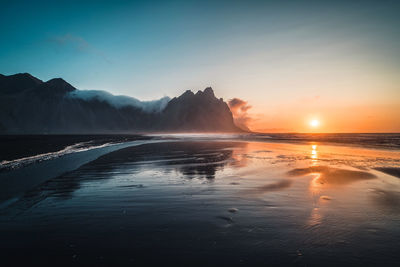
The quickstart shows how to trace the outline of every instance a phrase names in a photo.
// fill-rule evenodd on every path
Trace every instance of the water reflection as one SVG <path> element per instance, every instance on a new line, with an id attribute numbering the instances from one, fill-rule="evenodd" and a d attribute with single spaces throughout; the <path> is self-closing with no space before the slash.
<path id="1" fill-rule="evenodd" d="M 288 188 L 292 185 L 293 181 L 288 179 L 279 179 L 281 180 L 257 187 L 253 189 L 247 190 L 246 193 L 255 194 L 261 194 L 269 192 L 280 191 Z"/>
<path id="2" fill-rule="evenodd" d="M 312 148 L 311 153 L 311 157 L 312 165 L 317 165 L 318 163 L 318 159 L 317 144 L 312 144 L 311 147 Z"/>
<path id="3" fill-rule="evenodd" d="M 27 192 L 24 198 L 25 202 L 22 206 L 28 208 L 48 197 L 55 197 L 60 200 L 72 198 L 74 192 L 80 189 L 84 183 L 110 180 L 119 175 L 133 175 L 132 182 L 136 175 L 146 169 L 157 169 L 166 176 L 173 171 L 180 173 L 186 178 L 191 179 L 195 178 L 213 180 L 218 171 L 222 171 L 227 164 L 235 168 L 245 166 L 245 158 L 233 152 L 235 149 L 244 148 L 247 144 L 239 142 L 172 142 L 170 143 L 161 143 L 144 145 L 122 149 L 105 155 L 83 166 L 78 169 L 48 181 L 36 188 Z M 128 185 L 139 188 L 144 186 L 133 184 Z"/>
<path id="4" fill-rule="evenodd" d="M 376 205 L 388 212 L 399 213 L 400 213 L 400 192 L 398 191 L 379 189 L 375 189 L 371 191 L 371 198 Z"/>
<path id="5" fill-rule="evenodd" d="M 217 171 L 223 170 L 225 165 L 236 166 L 244 166 L 243 158 L 233 154 L 235 149 L 246 147 L 246 143 L 238 142 L 169 142 L 167 143 L 160 143 L 128 148 L 108 154 L 89 164 L 97 169 L 104 166 L 110 166 L 113 168 L 118 168 L 122 165 L 129 165 L 129 167 L 134 169 L 138 167 L 150 165 L 157 167 L 162 167 L 161 170 L 173 169 L 182 174 L 187 178 L 201 178 L 214 179 Z"/>
<path id="6" fill-rule="evenodd" d="M 307 168 L 297 168 L 290 171 L 287 173 L 291 176 L 316 175 L 312 182 L 313 186 L 328 185 L 346 185 L 358 181 L 372 179 L 377 178 L 374 174 L 364 171 L 360 171 L 345 169 L 329 167 L 330 166 L 312 166 Z"/>
<path id="7" fill-rule="evenodd" d="M 379 260 L 395 259 L 398 254 L 396 245 L 398 240 L 397 222 L 400 204 L 398 179 L 375 171 L 362 171 L 325 159 L 343 159 L 342 155 L 337 153 L 341 148 L 328 148 L 319 144 L 304 144 L 300 145 L 228 142 L 200 142 L 178 143 L 155 144 L 120 150 L 102 157 L 72 172 L 52 180 L 28 193 L 14 210 L 24 211 L 15 216 L 0 216 L 0 220 L 3 248 L 26 245 L 17 253 L 42 255 L 39 250 L 55 241 L 66 246 L 57 248 L 61 254 L 69 249 L 74 251 L 66 258 L 81 260 L 85 254 L 95 257 L 107 255 L 126 261 L 132 258 L 148 263 L 154 251 L 166 252 L 161 256 L 181 259 L 182 255 L 188 255 L 185 262 L 193 262 L 192 256 L 203 250 L 208 257 L 205 265 L 220 257 L 221 262 L 229 262 L 234 256 L 236 263 L 252 254 L 261 259 L 250 266 L 266 264 L 269 258 L 289 260 L 295 251 L 296 258 L 309 259 L 308 265 L 322 265 L 328 262 L 341 264 L 338 255 L 354 266 L 363 263 L 350 257 L 356 249 L 359 258 L 371 257 L 370 249 L 378 252 L 371 254 Z M 104 244 L 123 244 L 119 246 L 104 246 Z M 286 266 L 293 262 L 281 262 Z M 374 226 L 375 232 L 368 232 Z M 38 235 L 37 229 L 44 229 Z"/>
<path id="8" fill-rule="evenodd" d="M 322 221 L 322 215 L 318 207 L 314 207 L 311 211 L 310 217 L 309 218 L 307 222 L 307 225 L 310 227 L 316 227 L 320 225 Z"/>

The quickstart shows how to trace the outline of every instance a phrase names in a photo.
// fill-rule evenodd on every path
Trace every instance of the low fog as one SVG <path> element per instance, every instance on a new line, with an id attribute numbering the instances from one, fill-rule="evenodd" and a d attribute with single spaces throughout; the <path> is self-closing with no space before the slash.
<path id="1" fill-rule="evenodd" d="M 131 106 L 139 108 L 146 112 L 150 113 L 155 112 L 161 112 L 167 105 L 171 98 L 168 97 L 164 97 L 160 99 L 156 100 L 148 101 L 141 101 L 135 98 L 127 96 L 121 95 L 114 95 L 108 92 L 99 90 L 75 90 L 68 93 L 67 97 L 73 98 L 77 98 L 88 101 L 94 99 L 101 101 L 105 101 L 116 108 L 120 108 L 128 106 Z"/>

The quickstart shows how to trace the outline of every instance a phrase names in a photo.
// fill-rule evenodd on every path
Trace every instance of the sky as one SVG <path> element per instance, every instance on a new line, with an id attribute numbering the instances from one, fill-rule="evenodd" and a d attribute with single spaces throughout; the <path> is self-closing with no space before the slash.
<path id="1" fill-rule="evenodd" d="M 400 1 L 392 1 L 172 1 L 2 1 L 0 12 L 0 73 L 6 75 L 27 72 L 43 80 L 60 76 L 78 89 L 106 90 L 114 94 L 122 94 L 146 100 L 177 96 L 189 89 L 195 91 L 211 86 L 217 96 L 229 101 L 235 98 L 244 105 L 242 109 L 236 106 L 235 116 L 251 130 L 265 132 L 400 132 L 400 15 Z M 316 127 L 309 123 L 314 120 L 319 122 Z"/>

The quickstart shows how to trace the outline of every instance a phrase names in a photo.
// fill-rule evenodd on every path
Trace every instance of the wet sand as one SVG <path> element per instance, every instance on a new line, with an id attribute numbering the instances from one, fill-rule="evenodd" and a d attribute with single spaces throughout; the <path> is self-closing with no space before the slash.
<path id="1" fill-rule="evenodd" d="M 345 266 L 366 265 L 395 266 L 400 260 L 398 249 L 400 238 L 400 180 L 389 172 L 377 171 L 381 168 L 399 168 L 400 158 L 398 152 L 316 144 L 287 144 L 237 141 L 168 142 L 130 147 L 109 153 L 75 170 L 46 182 L 28 191 L 19 200 L 0 210 L 0 255 L 5 263 L 109 266 L 114 265 L 204 265 L 244 265 Z"/>
<path id="2" fill-rule="evenodd" d="M 399 178 L 400 178 L 400 169 L 399 167 L 395 168 L 397 167 L 379 167 L 375 169 L 382 172 L 383 172 L 390 175 L 395 176 Z"/>
<path id="3" fill-rule="evenodd" d="M 65 147 L 74 145 L 78 143 L 88 143 L 93 146 L 106 143 L 116 143 L 133 141 L 138 140 L 145 140 L 150 138 L 145 136 L 135 135 L 0 135 L 0 162 L 4 160 L 13 160 L 45 153 L 54 152 L 64 149 Z"/>

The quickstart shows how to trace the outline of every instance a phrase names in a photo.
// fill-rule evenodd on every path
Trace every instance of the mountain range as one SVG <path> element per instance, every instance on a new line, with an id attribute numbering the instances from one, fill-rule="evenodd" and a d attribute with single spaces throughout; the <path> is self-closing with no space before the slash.
<path id="1" fill-rule="evenodd" d="M 86 90 L 79 90 L 59 77 L 45 82 L 27 73 L 22 73 L 8 76 L 0 74 L 0 134 L 92 134 L 115 133 L 166 132 L 240 132 L 244 131 L 235 125 L 231 110 L 227 104 L 222 98 L 216 98 L 213 91 L 210 87 L 196 93 L 189 90 L 185 92 L 180 96 L 171 99 L 166 97 L 156 101 L 143 102 L 131 97 L 123 96 L 115 96 L 104 91 Z"/>

